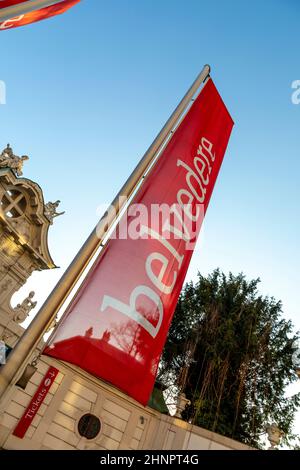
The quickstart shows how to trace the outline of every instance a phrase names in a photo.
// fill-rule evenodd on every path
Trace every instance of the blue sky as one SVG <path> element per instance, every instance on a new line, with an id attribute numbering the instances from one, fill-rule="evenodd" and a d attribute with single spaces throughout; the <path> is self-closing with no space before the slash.
<path id="1" fill-rule="evenodd" d="M 190 267 L 188 278 L 194 278 L 198 269 L 205 274 L 216 267 L 236 273 L 243 271 L 248 278 L 261 277 L 261 292 L 283 300 L 284 315 L 300 329 L 298 290 L 299 286 L 300 240 L 299 204 L 300 196 L 299 174 L 300 170 L 299 147 L 300 105 L 291 104 L 292 82 L 300 78 L 299 37 L 299 20 L 300 6 L 297 0 L 238 1 L 114 0 L 83 0 L 80 4 L 62 16 L 14 30 L 1 32 L 1 80 L 5 81 L 7 89 L 7 104 L 0 106 L 1 132 L 0 146 L 10 142 L 16 153 L 30 155 L 23 174 L 41 184 L 47 200 L 61 199 L 66 215 L 56 220 L 50 232 L 49 243 L 54 260 L 61 270 L 36 274 L 18 296 L 23 297 L 33 285 L 40 304 L 70 261 L 97 221 L 96 208 L 104 202 L 110 202 L 205 63 L 211 64 L 213 78 L 235 122 L 235 126 L 207 214 L 203 235 Z"/>

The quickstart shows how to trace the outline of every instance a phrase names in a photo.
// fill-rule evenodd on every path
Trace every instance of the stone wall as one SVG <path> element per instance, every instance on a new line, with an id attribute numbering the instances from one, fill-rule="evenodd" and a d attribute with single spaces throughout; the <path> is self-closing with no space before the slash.
<path id="1" fill-rule="evenodd" d="M 144 407 L 113 387 L 97 379 L 74 367 L 44 356 L 38 363 L 38 372 L 35 373 L 24 391 L 15 386 L 11 388 L 2 406 L 0 421 L 0 448 L 9 449 L 58 449 L 73 450 L 77 449 L 120 450 L 128 449 L 167 450 L 192 449 L 196 450 L 216 449 L 229 450 L 238 449 L 245 450 L 250 448 L 243 444 L 190 424 L 176 418 L 162 414 L 148 407 Z M 56 367 L 59 372 L 49 392 L 26 433 L 25 437 L 21 439 L 11 434 L 24 412 L 50 365 Z M 90 441 L 80 436 L 77 430 L 78 421 L 85 412 L 89 412 L 100 418 L 102 426 L 99 434 L 94 440 Z"/>

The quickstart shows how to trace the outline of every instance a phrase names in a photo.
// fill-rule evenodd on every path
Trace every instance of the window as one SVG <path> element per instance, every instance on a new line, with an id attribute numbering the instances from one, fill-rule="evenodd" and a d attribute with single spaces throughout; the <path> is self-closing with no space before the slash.
<path id="1" fill-rule="evenodd" d="M 101 423 L 99 418 L 94 415 L 90 414 L 84 414 L 80 419 L 78 423 L 78 431 L 80 435 L 81 436 L 86 438 L 87 439 L 94 439 L 99 433 L 101 429 Z"/>
<path id="2" fill-rule="evenodd" d="M 1 201 L 1 208 L 7 218 L 17 218 L 21 216 L 25 213 L 27 205 L 26 199 L 24 194 L 18 190 L 14 189 L 10 189 L 5 192 Z"/>

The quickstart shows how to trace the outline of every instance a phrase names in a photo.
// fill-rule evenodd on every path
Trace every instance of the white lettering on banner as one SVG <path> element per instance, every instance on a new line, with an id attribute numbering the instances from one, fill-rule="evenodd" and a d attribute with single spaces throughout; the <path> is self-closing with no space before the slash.
<path id="1" fill-rule="evenodd" d="M 205 158 L 207 158 L 203 152 L 203 148 L 208 153 L 212 162 L 212 164 L 215 160 L 215 154 L 212 153 L 212 149 L 213 145 L 210 141 L 203 137 L 202 136 L 201 143 L 199 146 L 197 153 L 202 155 Z"/>
<path id="2" fill-rule="evenodd" d="M 184 189 L 180 189 L 177 194 L 177 201 L 179 205 L 180 205 L 184 212 L 188 217 L 191 220 L 195 222 L 197 221 L 200 215 L 200 210 L 199 205 L 196 205 L 196 213 L 194 216 L 190 210 L 191 207 L 192 209 L 192 203 L 193 199 L 194 199 L 192 195 L 188 190 Z M 182 200 L 182 196 L 186 196 L 188 198 L 188 202 L 184 202 L 184 200 Z"/>
<path id="3" fill-rule="evenodd" d="M 166 219 L 164 224 L 162 228 L 163 233 L 166 232 L 175 234 L 175 238 L 182 239 L 183 239 L 187 242 L 192 240 L 194 238 L 194 234 L 189 232 L 189 231 L 184 221 L 184 217 L 183 217 L 181 208 L 178 204 L 174 203 L 171 207 L 170 210 L 170 214 L 174 214 L 179 222 L 179 226 L 183 228 L 183 231 L 173 225 L 170 224 L 170 217 Z"/>
<path id="4" fill-rule="evenodd" d="M 109 307 L 113 308 L 127 316 L 139 324 L 154 338 L 159 331 L 162 322 L 163 316 L 163 306 L 160 297 L 150 288 L 148 286 L 140 285 L 135 288 L 132 292 L 130 297 L 130 301 L 129 305 L 126 304 L 110 296 L 104 295 L 101 310 L 102 311 Z M 146 296 L 156 304 L 159 315 L 158 321 L 156 327 L 151 323 L 142 315 L 136 310 L 136 302 L 137 298 L 142 295 Z"/>
<path id="5" fill-rule="evenodd" d="M 163 294 L 170 295 L 174 288 L 177 279 L 178 271 L 173 271 L 173 281 L 168 285 L 162 281 L 168 270 L 168 265 L 173 268 L 175 258 L 178 264 L 178 269 L 180 269 L 184 258 L 184 254 L 180 255 L 171 243 L 160 233 L 145 225 L 141 225 L 139 238 L 143 239 L 145 235 L 160 242 L 169 252 L 172 258 L 170 259 L 160 253 L 156 252 L 150 253 L 145 262 L 145 270 L 149 279 L 154 286 L 162 293 L 159 295 L 149 286 L 141 285 L 134 288 L 130 296 L 130 301 L 128 305 L 109 295 L 104 295 L 101 307 L 102 312 L 110 307 L 122 313 L 138 323 L 142 327 L 154 338 L 155 338 L 159 331 L 162 323 L 164 311 L 162 302 L 160 296 Z M 201 213 L 198 202 L 196 205 L 196 215 L 192 214 L 192 204 L 195 200 L 203 204 L 205 199 L 213 164 L 216 156 L 213 152 L 213 144 L 203 136 L 193 161 L 194 169 L 181 160 L 177 159 L 177 166 L 186 169 L 186 182 L 189 189 L 181 188 L 177 193 L 177 202 L 191 221 L 197 222 Z M 136 309 L 136 300 L 140 295 L 144 295 L 154 302 L 160 315 L 156 326 L 151 323 L 140 313 Z M 187 244 L 191 239 L 191 235 L 188 230 L 178 209 L 178 205 L 175 202 L 168 214 L 173 213 L 181 223 L 182 231 L 170 223 L 170 220 L 165 221 L 161 232 L 169 231 L 173 233 Z M 161 266 L 158 276 L 153 272 L 152 265 L 153 260 L 161 262 Z M 188 204 L 182 200 L 183 196 L 188 199 Z"/>
<path id="6" fill-rule="evenodd" d="M 0 24 L 0 29 L 6 29 L 10 28 L 14 26 L 14 23 L 16 23 L 20 21 L 24 18 L 25 15 L 23 14 L 18 16 L 17 16 L 11 19 L 5 21 L 1 23 Z"/>
<path id="7" fill-rule="evenodd" d="M 149 255 L 147 259 L 145 268 L 149 278 L 153 283 L 162 293 L 169 294 L 171 293 L 174 287 L 177 277 L 177 273 L 174 273 L 174 278 L 172 284 L 168 286 L 162 282 L 164 276 L 167 270 L 168 265 L 169 261 L 165 256 L 159 253 L 155 252 Z M 162 265 L 160 272 L 158 276 L 155 275 L 152 269 L 152 262 L 156 260 L 161 261 Z"/>
<path id="8" fill-rule="evenodd" d="M 152 238 L 157 240 L 162 243 L 163 246 L 168 249 L 173 256 L 177 259 L 179 266 L 180 267 L 181 267 L 183 259 L 184 259 L 184 255 L 180 256 L 180 255 L 171 244 L 170 242 L 157 232 L 151 228 L 143 225 L 142 224 L 140 232 L 141 236 L 145 235 L 145 234 L 150 236 Z"/>
<path id="9" fill-rule="evenodd" d="M 186 181 L 189 187 L 189 188 L 193 194 L 200 203 L 203 203 L 205 199 L 206 190 L 207 189 L 203 187 L 199 177 L 197 175 L 186 163 L 180 160 L 177 160 L 177 166 L 181 166 L 186 169 L 188 173 L 186 175 Z M 200 196 L 197 192 L 191 181 L 191 177 L 195 179 L 200 189 Z"/>

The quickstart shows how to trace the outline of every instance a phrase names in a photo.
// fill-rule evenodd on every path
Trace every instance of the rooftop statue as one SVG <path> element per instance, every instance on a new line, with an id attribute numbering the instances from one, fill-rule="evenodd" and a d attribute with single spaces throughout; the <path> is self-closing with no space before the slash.
<path id="1" fill-rule="evenodd" d="M 21 156 L 21 157 L 14 155 L 13 151 L 9 144 L 6 145 L 8 146 L 4 149 L 0 155 L 0 168 L 9 168 L 13 170 L 16 174 L 18 176 L 22 176 L 23 174 L 23 170 L 22 172 L 24 161 L 28 160 L 30 158 L 27 156 Z"/>
<path id="2" fill-rule="evenodd" d="M 63 215 L 66 212 L 57 212 L 57 209 L 60 203 L 59 199 L 58 201 L 54 202 L 49 202 L 45 204 L 45 209 L 44 213 L 47 218 L 48 218 L 51 224 L 53 223 L 53 219 L 56 217 Z"/>
<path id="3" fill-rule="evenodd" d="M 22 303 L 17 305 L 14 310 L 15 312 L 14 318 L 13 318 L 15 322 L 20 323 L 21 323 L 26 320 L 31 310 L 36 307 L 37 303 L 36 301 L 32 301 L 32 297 L 33 298 L 35 294 L 34 292 L 30 292 L 27 298 L 24 299 Z"/>

